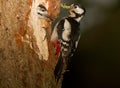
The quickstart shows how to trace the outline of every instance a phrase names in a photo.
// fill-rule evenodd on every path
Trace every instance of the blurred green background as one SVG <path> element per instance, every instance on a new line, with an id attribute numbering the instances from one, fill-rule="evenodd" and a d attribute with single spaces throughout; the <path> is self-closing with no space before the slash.
<path id="1" fill-rule="evenodd" d="M 120 88 L 120 1 L 118 0 L 62 0 L 62 2 L 67 4 L 78 3 L 82 4 L 86 9 L 86 14 L 84 18 L 81 22 L 81 27 L 80 25 L 82 35 L 81 36 L 81 37 L 78 48 L 73 58 L 72 59 L 69 67 L 71 71 L 70 72 L 65 74 L 62 88 Z M 59 18 L 60 18 L 66 14 L 66 11 L 62 9 L 62 13 Z"/>

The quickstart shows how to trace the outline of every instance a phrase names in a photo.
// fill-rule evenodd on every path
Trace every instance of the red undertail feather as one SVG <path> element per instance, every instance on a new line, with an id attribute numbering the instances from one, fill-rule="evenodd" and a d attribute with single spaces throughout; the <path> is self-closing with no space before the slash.
<path id="1" fill-rule="evenodd" d="M 55 47 L 57 56 L 59 57 L 60 53 L 60 43 L 58 41 L 54 41 L 53 44 Z"/>

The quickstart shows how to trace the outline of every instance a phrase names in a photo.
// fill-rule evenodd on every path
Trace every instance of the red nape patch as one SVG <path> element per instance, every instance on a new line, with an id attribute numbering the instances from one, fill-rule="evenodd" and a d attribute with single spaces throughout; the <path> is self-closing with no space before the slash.
<path id="1" fill-rule="evenodd" d="M 53 44 L 55 47 L 57 56 L 59 57 L 60 53 L 60 43 L 58 41 L 54 41 Z"/>

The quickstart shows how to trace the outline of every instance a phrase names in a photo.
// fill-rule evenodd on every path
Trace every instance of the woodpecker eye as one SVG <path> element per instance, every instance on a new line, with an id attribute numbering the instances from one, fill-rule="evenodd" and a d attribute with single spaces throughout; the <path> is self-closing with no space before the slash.
<path id="1" fill-rule="evenodd" d="M 44 12 L 46 10 L 44 8 L 40 8 L 42 9 L 40 10 Z"/>
<path id="2" fill-rule="evenodd" d="M 38 6 L 40 10 L 44 12 L 45 10 L 46 12 L 46 8 L 42 5 L 40 5 Z"/>
<path id="3" fill-rule="evenodd" d="M 78 6 L 79 5 L 75 5 L 74 8 L 77 8 Z"/>

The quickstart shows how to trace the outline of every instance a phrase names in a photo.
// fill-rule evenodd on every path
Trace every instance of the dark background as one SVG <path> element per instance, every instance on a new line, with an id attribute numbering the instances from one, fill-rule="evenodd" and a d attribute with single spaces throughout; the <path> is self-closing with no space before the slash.
<path id="1" fill-rule="evenodd" d="M 86 9 L 86 14 L 84 18 L 81 22 L 81 27 L 80 25 L 81 31 L 81 38 L 79 42 L 78 48 L 71 61 L 69 68 L 70 68 L 70 72 L 65 74 L 62 88 L 120 88 L 120 4 L 119 0 L 69 0 L 65 0 L 61 1 L 64 2 L 67 4 L 75 3 L 73 2 L 76 1 L 77 3 L 81 3 Z M 65 12 L 66 11 L 62 11 L 63 14 L 60 16 L 64 16 Z"/>

